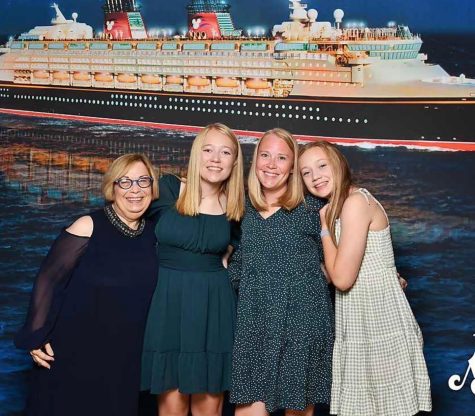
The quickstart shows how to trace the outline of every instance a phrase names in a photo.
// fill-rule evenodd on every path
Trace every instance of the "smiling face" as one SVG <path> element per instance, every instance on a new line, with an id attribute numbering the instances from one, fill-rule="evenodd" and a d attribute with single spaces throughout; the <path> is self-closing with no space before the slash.
<path id="1" fill-rule="evenodd" d="M 231 138 L 219 131 L 211 129 L 208 132 L 203 140 L 201 148 L 200 169 L 200 180 L 213 184 L 220 184 L 227 180 L 230 176 L 237 156 L 237 150 L 234 143 Z"/>
<path id="2" fill-rule="evenodd" d="M 329 159 L 326 153 L 323 149 L 316 147 L 312 147 L 304 152 L 299 159 L 299 169 L 306 187 L 309 192 L 315 196 L 322 198 L 329 199 L 333 191 L 334 185 L 334 178 Z"/>
<path id="3" fill-rule="evenodd" d="M 140 218 L 148 208 L 152 200 L 152 187 L 142 188 L 138 186 L 137 182 L 134 182 L 129 189 L 122 189 L 116 183 L 114 186 L 114 198 L 113 205 L 116 212 L 119 216 L 128 221 L 134 221 Z M 144 163 L 140 162 L 136 162 L 131 164 L 126 172 L 120 177 L 135 180 L 137 180 L 142 177 L 150 177 L 151 175 Z"/>
<path id="4" fill-rule="evenodd" d="M 270 192 L 282 194 L 287 190 L 289 177 L 293 168 L 293 153 L 284 140 L 273 133 L 267 135 L 260 141 L 257 153 L 255 172 L 264 192 Z"/>

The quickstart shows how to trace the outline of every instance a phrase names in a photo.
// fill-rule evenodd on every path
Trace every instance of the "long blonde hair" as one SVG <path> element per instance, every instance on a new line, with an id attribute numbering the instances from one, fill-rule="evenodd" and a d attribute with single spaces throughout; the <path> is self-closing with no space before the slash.
<path id="1" fill-rule="evenodd" d="M 248 189 L 249 197 L 253 206 L 259 211 L 267 210 L 268 206 L 263 193 L 262 188 L 256 173 L 256 168 L 259 149 L 261 143 L 264 138 L 270 135 L 275 135 L 284 141 L 292 152 L 293 164 L 293 170 L 288 178 L 287 191 L 279 198 L 278 205 L 289 211 L 295 208 L 304 200 L 302 180 L 299 173 L 295 171 L 298 165 L 298 159 L 299 151 L 297 142 L 289 132 L 280 128 L 274 128 L 264 133 L 258 144 L 255 147 L 253 155 L 252 162 L 248 178 Z"/>
<path id="2" fill-rule="evenodd" d="M 326 219 L 333 242 L 337 245 L 335 230 L 336 219 L 340 217 L 343 205 L 350 192 L 353 182 L 350 168 L 347 159 L 334 144 L 324 141 L 320 141 L 307 144 L 300 150 L 300 157 L 308 150 L 312 148 L 319 148 L 324 151 L 328 159 L 333 178 L 333 190 L 329 198 L 329 206 L 326 212 Z"/>
<path id="3" fill-rule="evenodd" d="M 242 151 L 239 142 L 231 129 L 220 123 L 215 123 L 207 126 L 201 130 L 194 140 L 192 145 L 188 167 L 186 183 L 184 190 L 177 200 L 176 205 L 177 210 L 181 215 L 195 216 L 199 214 L 199 208 L 201 201 L 200 169 L 201 161 L 201 154 L 203 143 L 207 135 L 211 131 L 216 131 L 223 134 L 232 140 L 236 153 L 234 164 L 229 178 L 221 186 L 220 193 L 225 194 L 226 198 L 226 215 L 229 220 L 234 220 L 238 221 L 242 218 L 244 211 L 244 193 L 243 160 Z"/>

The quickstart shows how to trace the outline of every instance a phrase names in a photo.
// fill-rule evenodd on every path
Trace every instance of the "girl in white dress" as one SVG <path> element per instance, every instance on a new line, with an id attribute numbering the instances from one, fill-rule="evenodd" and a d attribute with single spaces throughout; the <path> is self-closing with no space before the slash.
<path id="1" fill-rule="evenodd" d="M 333 356 L 331 407 L 330 413 L 342 416 L 352 415 L 379 416 L 410 416 L 422 411 L 431 411 L 430 383 L 423 354 L 423 342 L 421 332 L 398 280 L 391 239 L 389 222 L 384 208 L 366 189 L 353 186 L 347 160 L 335 146 L 326 142 L 316 142 L 308 145 L 301 150 L 299 161 L 299 169 L 306 187 L 311 194 L 329 201 L 320 211 L 322 229 L 321 233 L 325 265 L 329 278 L 336 288 L 335 319 L 335 340 Z"/>

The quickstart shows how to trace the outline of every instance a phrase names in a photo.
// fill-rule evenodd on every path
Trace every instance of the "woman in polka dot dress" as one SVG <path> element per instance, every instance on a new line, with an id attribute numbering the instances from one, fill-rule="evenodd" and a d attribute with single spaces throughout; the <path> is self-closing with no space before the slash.
<path id="1" fill-rule="evenodd" d="M 246 202 L 246 210 L 242 225 L 242 236 L 230 263 L 229 269 L 232 281 L 238 291 L 238 312 L 233 357 L 230 401 L 237 404 L 236 416 L 264 415 L 277 409 L 286 409 L 286 415 L 312 415 L 314 404 L 329 403 L 331 380 L 331 356 L 333 345 L 333 323 L 332 306 L 327 281 L 319 266 L 322 259 L 319 212 L 324 203 L 312 196 L 304 197 L 300 175 L 295 171 L 298 154 L 298 145 L 289 133 L 281 129 L 274 129 L 264 134 L 255 150 L 249 177 L 249 196 Z"/>

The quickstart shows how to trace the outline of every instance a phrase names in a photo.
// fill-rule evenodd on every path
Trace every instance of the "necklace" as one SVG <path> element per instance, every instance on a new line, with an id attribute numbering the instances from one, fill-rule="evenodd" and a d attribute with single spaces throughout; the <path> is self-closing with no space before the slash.
<path id="1" fill-rule="evenodd" d="M 123 222 L 119 217 L 111 205 L 105 205 L 104 210 L 106 216 L 110 222 L 119 232 L 125 236 L 132 238 L 136 237 L 142 234 L 144 230 L 145 224 L 145 219 L 142 218 L 137 229 L 133 229 Z"/>

